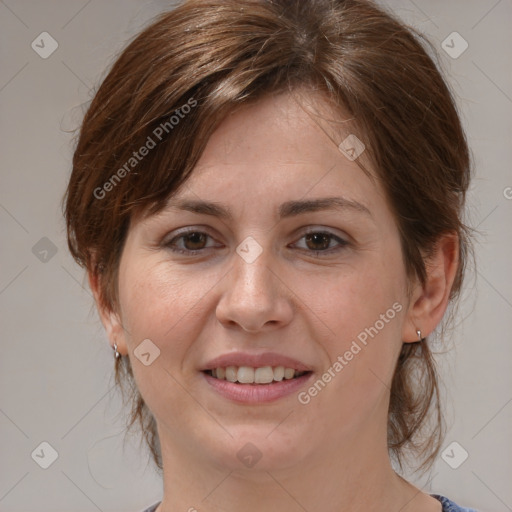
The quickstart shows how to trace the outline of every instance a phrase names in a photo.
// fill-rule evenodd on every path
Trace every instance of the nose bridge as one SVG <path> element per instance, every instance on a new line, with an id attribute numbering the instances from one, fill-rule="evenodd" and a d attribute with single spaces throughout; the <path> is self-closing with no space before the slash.
<path id="1" fill-rule="evenodd" d="M 233 258 L 233 267 L 229 278 L 226 282 L 226 287 L 217 308 L 217 316 L 220 322 L 239 324 L 244 330 L 251 331 L 259 330 L 266 325 L 273 325 L 289 321 L 291 312 L 287 299 L 283 293 L 282 286 L 272 271 L 274 257 L 270 248 L 264 248 L 249 236 L 237 248 Z"/>
<path id="2" fill-rule="evenodd" d="M 256 242 L 250 240 L 242 243 L 237 249 L 237 253 L 233 260 L 233 278 L 231 283 L 231 287 L 235 300 L 242 305 L 244 304 L 262 311 L 270 306 L 270 303 L 275 295 L 273 292 L 274 285 L 273 280 L 273 276 L 269 269 L 272 264 L 272 255 L 270 249 L 266 248 L 265 250 Z"/>

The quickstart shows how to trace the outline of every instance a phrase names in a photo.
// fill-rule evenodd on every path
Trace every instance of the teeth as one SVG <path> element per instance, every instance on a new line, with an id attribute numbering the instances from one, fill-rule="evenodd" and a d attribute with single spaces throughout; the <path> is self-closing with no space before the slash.
<path id="1" fill-rule="evenodd" d="M 233 383 L 237 381 L 237 368 L 233 366 L 230 366 L 226 368 L 225 375 L 225 379 L 230 382 L 234 382 Z"/>
<path id="2" fill-rule="evenodd" d="M 241 367 L 229 366 L 225 368 L 216 368 L 211 370 L 211 375 L 216 378 L 222 380 L 226 380 L 233 383 L 238 382 L 244 384 L 267 384 L 276 381 L 289 380 L 295 377 L 301 376 L 304 372 L 299 372 L 294 369 L 281 366 L 273 367 L 268 366 L 256 368 L 243 366 Z"/>
<path id="3" fill-rule="evenodd" d="M 271 366 L 266 367 L 258 368 L 254 371 L 254 382 L 257 383 L 264 384 L 271 383 L 274 379 L 274 372 Z"/>
<path id="4" fill-rule="evenodd" d="M 243 383 L 254 383 L 255 381 L 255 372 L 254 368 L 248 367 L 239 367 L 237 374 L 237 378 L 238 382 Z"/>
<path id="5" fill-rule="evenodd" d="M 274 367 L 273 373 L 274 371 L 274 380 L 279 381 L 283 380 L 285 374 L 285 370 L 283 366 L 279 366 L 275 368 Z"/>
<path id="6" fill-rule="evenodd" d="M 284 371 L 284 378 L 287 379 L 292 379 L 294 376 L 295 372 L 294 370 L 289 368 L 285 368 Z"/>

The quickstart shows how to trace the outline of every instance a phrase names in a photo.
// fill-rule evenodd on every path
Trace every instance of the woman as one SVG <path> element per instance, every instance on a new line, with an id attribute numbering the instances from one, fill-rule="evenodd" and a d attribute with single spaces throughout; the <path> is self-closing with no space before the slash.
<path id="1" fill-rule="evenodd" d="M 65 209 L 70 251 L 87 270 L 100 315 L 114 351 L 117 381 L 133 391 L 132 423 L 139 421 L 157 466 L 163 470 L 164 498 L 147 511 L 168 512 L 177 510 L 316 511 L 393 510 L 423 512 L 464 510 L 446 498 L 421 492 L 392 469 L 408 460 L 418 467 L 429 467 L 439 450 L 443 432 L 436 373 L 428 339 L 460 291 L 468 247 L 467 229 L 461 220 L 470 172 L 468 149 L 452 96 L 417 35 L 368 0 L 291 0 L 192 0 L 161 16 L 124 50 L 99 89 L 85 117 L 74 156 Z"/>

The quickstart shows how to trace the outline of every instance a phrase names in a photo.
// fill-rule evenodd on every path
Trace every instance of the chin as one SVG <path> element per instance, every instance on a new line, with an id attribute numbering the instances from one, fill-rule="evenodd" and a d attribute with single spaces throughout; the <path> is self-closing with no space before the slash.
<path id="1" fill-rule="evenodd" d="M 208 454 L 215 466 L 222 466 L 223 470 L 234 471 L 248 476 L 260 472 L 272 471 L 289 469 L 297 466 L 304 460 L 305 454 L 300 448 L 306 446 L 308 436 L 303 436 L 296 432 L 279 431 L 276 427 L 280 422 L 274 422 L 273 426 L 264 428 L 260 426 L 251 428 L 245 427 L 238 429 L 229 428 L 232 437 L 227 434 L 221 438 L 210 439 L 203 451 Z"/>

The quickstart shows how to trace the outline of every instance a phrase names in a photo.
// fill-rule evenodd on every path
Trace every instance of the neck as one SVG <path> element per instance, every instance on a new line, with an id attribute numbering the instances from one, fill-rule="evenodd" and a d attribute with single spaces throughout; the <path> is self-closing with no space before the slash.
<path id="1" fill-rule="evenodd" d="M 215 512 L 220 510 L 224 512 L 274 510 L 282 512 L 296 512 L 300 510 L 322 510 L 326 512 L 354 512 L 370 510 L 400 510 L 404 512 L 423 510 L 435 510 L 432 500 L 397 475 L 391 467 L 387 450 L 386 440 L 361 431 L 352 439 L 319 445 L 305 455 L 299 466 L 288 467 L 284 464 L 266 467 L 258 462 L 253 468 L 242 469 L 238 466 L 221 465 L 218 461 L 205 458 L 203 453 L 184 449 L 184 444 L 177 442 L 176 438 L 160 430 L 164 477 L 164 497 L 156 512 L 190 511 Z"/>

